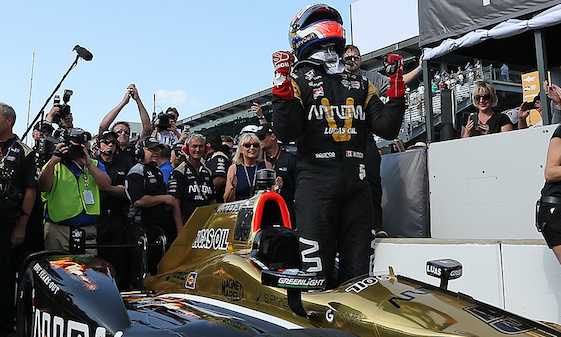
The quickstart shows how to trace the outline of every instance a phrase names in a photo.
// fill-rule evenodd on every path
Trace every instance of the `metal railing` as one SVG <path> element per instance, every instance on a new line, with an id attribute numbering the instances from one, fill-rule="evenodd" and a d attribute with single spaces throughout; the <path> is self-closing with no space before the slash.
<path id="1" fill-rule="evenodd" d="M 417 137 L 426 131 L 425 123 L 426 111 L 424 99 L 425 97 L 424 86 L 419 88 L 406 92 L 406 100 L 407 106 L 398 139 L 405 143 Z M 454 92 L 455 102 L 455 111 L 460 112 L 472 105 L 471 92 L 478 81 L 485 80 L 492 82 L 505 82 L 501 81 L 500 68 L 494 68 L 490 65 L 479 70 L 473 70 L 472 75 L 464 75 L 464 80 L 460 83 L 457 77 L 453 79 L 449 79 Z M 434 121 L 435 125 L 440 124 L 441 104 L 440 86 L 434 93 L 431 89 Z M 522 73 L 518 71 L 509 71 L 508 83 L 522 84 L 521 77 Z M 393 144 L 394 140 L 389 141 L 380 138 L 376 138 L 377 146 L 382 147 Z"/>

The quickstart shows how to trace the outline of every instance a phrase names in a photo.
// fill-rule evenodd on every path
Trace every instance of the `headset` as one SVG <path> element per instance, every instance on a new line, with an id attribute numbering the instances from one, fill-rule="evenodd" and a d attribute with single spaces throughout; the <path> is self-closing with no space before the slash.
<path id="1" fill-rule="evenodd" d="M 136 159 L 140 162 L 141 162 L 144 160 L 145 152 L 144 148 L 145 146 L 145 141 L 150 138 L 152 137 L 150 136 L 145 136 L 138 141 L 136 145 L 134 155 Z"/>

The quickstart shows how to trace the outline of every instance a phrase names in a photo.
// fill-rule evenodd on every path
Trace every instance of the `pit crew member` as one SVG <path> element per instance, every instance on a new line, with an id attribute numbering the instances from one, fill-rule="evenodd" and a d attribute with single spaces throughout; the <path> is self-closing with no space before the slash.
<path id="1" fill-rule="evenodd" d="M 216 195 L 210 170 L 206 166 L 201 163 L 205 148 L 205 138 L 200 134 L 195 133 L 189 135 L 187 140 L 188 152 L 188 157 L 186 161 L 182 163 L 172 172 L 168 185 L 168 191 L 175 199 L 173 213 L 174 221 L 178 235 L 186 222 L 197 207 L 212 204 L 216 204 Z"/>

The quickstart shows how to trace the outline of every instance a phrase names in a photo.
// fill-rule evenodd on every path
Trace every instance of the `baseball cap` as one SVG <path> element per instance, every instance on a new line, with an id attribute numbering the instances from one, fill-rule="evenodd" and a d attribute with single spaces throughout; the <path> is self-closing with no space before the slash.
<path id="1" fill-rule="evenodd" d="M 107 130 L 99 134 L 98 133 L 97 139 L 99 140 L 103 139 L 107 136 L 109 135 L 113 135 L 116 138 L 118 138 L 118 134 L 116 132 Z"/>
<path id="2" fill-rule="evenodd" d="M 164 148 L 164 145 L 159 143 L 157 139 L 154 137 L 143 137 L 139 142 L 139 147 L 142 147 L 149 148 L 149 149 L 157 147 Z"/>
<path id="3" fill-rule="evenodd" d="M 269 123 L 264 123 L 266 124 L 262 124 L 255 133 L 257 137 L 259 137 L 269 133 L 269 134 L 273 134 L 274 133 Z"/>

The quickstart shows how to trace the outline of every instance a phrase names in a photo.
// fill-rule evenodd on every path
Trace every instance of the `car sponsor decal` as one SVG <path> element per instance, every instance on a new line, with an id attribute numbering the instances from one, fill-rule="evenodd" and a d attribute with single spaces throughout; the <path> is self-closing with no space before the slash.
<path id="1" fill-rule="evenodd" d="M 190 289 L 195 289 L 196 285 L 197 273 L 195 272 L 191 272 L 187 277 L 186 281 L 185 282 L 185 288 Z"/>
<path id="2" fill-rule="evenodd" d="M 310 248 L 304 249 L 301 252 L 301 258 L 303 263 L 307 263 L 309 265 L 305 272 L 319 272 L 323 271 L 321 258 L 318 256 L 314 256 L 319 250 L 319 242 L 312 240 L 306 239 L 300 236 L 299 240 L 302 244 L 310 246 Z"/>
<path id="3" fill-rule="evenodd" d="M 278 287 L 290 288 L 313 287 L 323 286 L 325 283 L 325 278 L 318 278 L 316 277 L 302 278 L 286 277 L 282 277 L 278 279 Z"/>
<path id="4" fill-rule="evenodd" d="M 367 277 L 363 279 L 352 284 L 345 289 L 346 292 L 350 292 L 352 291 L 356 293 L 359 293 L 365 289 L 369 287 L 378 283 L 378 279 L 375 277 Z"/>
<path id="5" fill-rule="evenodd" d="M 229 233 L 230 229 L 216 228 L 209 228 L 205 229 L 198 230 L 196 238 L 192 245 L 192 249 L 223 250 L 227 250 L 228 246 L 228 241 Z"/>
<path id="6" fill-rule="evenodd" d="M 414 295 L 427 295 L 430 293 L 426 291 L 419 288 L 416 288 L 412 290 L 407 290 L 400 293 L 401 296 L 395 296 L 388 300 L 391 303 L 397 308 L 401 308 L 401 306 L 395 301 L 397 300 L 409 302 L 418 297 Z"/>
<path id="7" fill-rule="evenodd" d="M 222 320 L 223 324 L 224 324 L 233 328 L 237 330 L 245 333 L 249 335 L 250 335 L 249 330 L 249 328 L 241 321 L 237 319 L 233 318 L 225 318 Z"/>
<path id="8" fill-rule="evenodd" d="M 81 336 L 104 337 L 106 336 L 106 329 L 103 327 L 96 327 L 94 331 L 89 329 L 91 327 L 84 323 L 61 317 L 55 315 L 51 315 L 51 313 L 42 311 L 36 308 L 34 314 L 31 337 L 42 337 L 46 336 L 53 337 L 68 337 Z M 122 331 L 117 331 L 114 336 L 118 337 L 122 336 Z"/>
<path id="9" fill-rule="evenodd" d="M 263 303 L 271 304 L 277 306 L 281 306 L 285 308 L 288 308 L 289 306 L 287 297 L 279 296 L 278 296 L 274 294 L 264 293 L 262 296 L 258 297 L 256 301 L 257 305 L 261 302 L 261 298 Z"/>
<path id="10" fill-rule="evenodd" d="M 499 332 L 510 335 L 515 334 L 520 334 L 529 331 L 533 329 L 533 327 L 524 323 L 505 316 L 499 312 L 487 307 L 481 306 L 476 306 L 472 307 L 464 308 L 465 312 L 466 311 Z"/>
<path id="11" fill-rule="evenodd" d="M 233 204 L 229 203 L 225 203 L 221 205 L 220 205 L 216 211 L 218 213 L 226 212 L 229 213 L 233 213 L 238 212 L 241 206 L 241 203 L 235 203 Z"/>
<path id="12" fill-rule="evenodd" d="M 238 301 L 244 298 L 244 288 L 242 284 L 238 281 L 233 279 L 228 279 L 222 282 L 222 292 L 223 294 L 228 300 L 233 301 Z"/>
<path id="13" fill-rule="evenodd" d="M 334 313 L 332 309 L 328 309 L 325 314 L 325 318 L 328 323 L 332 323 L 334 319 Z"/>
<path id="14" fill-rule="evenodd" d="M 60 287 L 53 281 L 45 270 L 37 263 L 33 266 L 33 269 L 37 275 L 40 280 L 45 284 L 48 289 L 56 295 L 60 289 Z"/>
<path id="15" fill-rule="evenodd" d="M 328 323 L 335 323 L 336 326 L 348 325 L 356 328 L 360 327 L 361 323 L 363 323 L 363 317 L 359 314 L 355 312 L 341 311 L 333 309 L 328 309 L 325 313 L 325 318 Z"/>
<path id="16" fill-rule="evenodd" d="M 177 272 L 173 272 L 166 276 L 165 281 L 167 281 L 178 284 L 183 284 L 188 279 L 190 272 L 186 271 L 175 271 Z"/>

